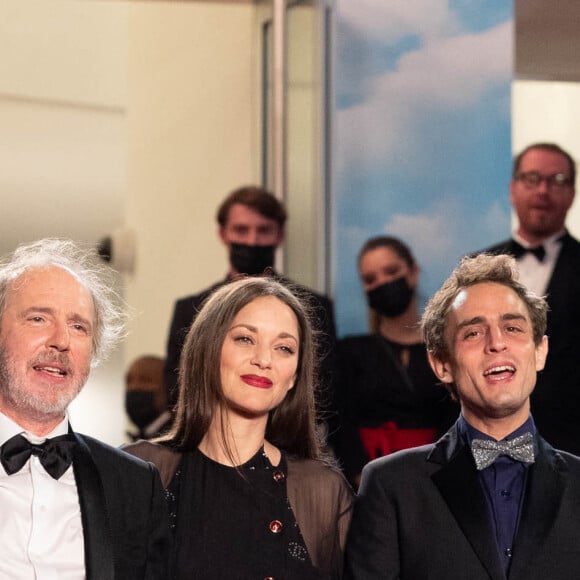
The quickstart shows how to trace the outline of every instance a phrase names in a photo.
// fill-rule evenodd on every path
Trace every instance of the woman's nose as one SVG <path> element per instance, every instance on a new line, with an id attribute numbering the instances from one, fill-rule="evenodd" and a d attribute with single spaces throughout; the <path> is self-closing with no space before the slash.
<path id="1" fill-rule="evenodd" d="M 269 368 L 271 365 L 271 354 L 269 349 L 265 348 L 256 348 L 256 349 L 252 358 L 251 363 L 256 365 L 261 368 Z"/>

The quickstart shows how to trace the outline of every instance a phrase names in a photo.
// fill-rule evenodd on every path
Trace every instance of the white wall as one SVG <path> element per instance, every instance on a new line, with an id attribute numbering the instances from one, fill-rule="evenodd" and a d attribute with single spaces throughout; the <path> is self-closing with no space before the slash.
<path id="1" fill-rule="evenodd" d="M 91 241 L 123 221 L 126 174 L 125 102 L 126 98 L 126 11 L 124 3 L 77 2 L 73 0 L 4 0 L 0 5 L 0 189 L 2 195 L 2 227 L 0 237 L 0 253 L 10 251 L 20 242 L 48 235 L 70 235 L 79 239 Z"/>
<path id="2" fill-rule="evenodd" d="M 228 192 L 239 185 L 259 181 L 258 132 L 259 122 L 258 63 L 255 51 L 254 8 L 248 3 L 140 2 L 129 5 L 129 105 L 128 110 L 129 144 L 127 222 L 137 233 L 137 260 L 135 273 L 128 278 L 127 298 L 136 311 L 132 332 L 127 342 L 128 359 L 145 352 L 164 354 L 168 328 L 175 299 L 202 289 L 226 275 L 226 254 L 216 235 L 215 208 Z"/>

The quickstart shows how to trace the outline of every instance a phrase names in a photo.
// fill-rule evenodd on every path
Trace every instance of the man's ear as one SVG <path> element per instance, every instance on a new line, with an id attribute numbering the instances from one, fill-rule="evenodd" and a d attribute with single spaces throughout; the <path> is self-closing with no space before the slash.
<path id="1" fill-rule="evenodd" d="M 276 247 L 279 247 L 285 240 L 285 228 L 286 227 L 282 226 L 280 227 L 279 227 L 277 243 L 276 242 Z"/>
<path id="2" fill-rule="evenodd" d="M 449 360 L 443 360 L 434 356 L 432 352 L 428 351 L 428 359 L 431 367 L 433 371 L 437 377 L 440 381 L 446 384 L 454 383 L 454 377 L 452 367 Z"/>
<path id="3" fill-rule="evenodd" d="M 227 246 L 228 244 L 225 234 L 225 227 L 223 226 L 218 226 L 218 236 L 222 242 L 223 244 Z"/>
<path id="4" fill-rule="evenodd" d="M 514 203 L 513 201 L 514 199 L 514 190 L 516 186 L 516 181 L 513 179 L 511 179 L 510 184 L 510 196 L 509 194 L 510 203 L 513 207 Z"/>
<path id="5" fill-rule="evenodd" d="M 544 335 L 539 343 L 536 347 L 536 371 L 538 372 L 544 369 L 545 364 L 548 352 L 548 336 Z"/>

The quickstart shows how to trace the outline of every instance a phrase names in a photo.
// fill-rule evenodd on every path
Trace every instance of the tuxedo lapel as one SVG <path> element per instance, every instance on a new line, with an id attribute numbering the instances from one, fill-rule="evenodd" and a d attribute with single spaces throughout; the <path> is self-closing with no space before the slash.
<path id="1" fill-rule="evenodd" d="M 577 258 L 574 258 L 574 252 L 571 246 L 574 242 L 570 235 L 566 233 L 562 240 L 562 245 L 547 287 L 546 292 L 549 295 L 561 292 L 562 287 L 566 287 L 569 282 L 569 274 L 575 275 L 577 266 Z"/>
<path id="2" fill-rule="evenodd" d="M 73 468 L 79 497 L 84 537 L 86 580 L 115 580 L 114 568 L 113 551 L 108 513 L 101 478 L 89 448 L 81 436 L 75 433 L 78 444 L 73 459 Z"/>
<path id="3" fill-rule="evenodd" d="M 538 456 L 535 463 L 530 468 L 518 531 L 514 547 L 514 553 L 510 571 L 510 580 L 525 580 L 531 576 L 530 565 L 533 561 L 533 555 L 544 549 L 545 539 L 557 518 L 566 485 L 566 476 L 567 468 L 556 451 L 540 438 Z"/>
<path id="4" fill-rule="evenodd" d="M 448 457 L 441 469 L 432 475 L 432 479 L 445 501 L 448 507 L 480 561 L 492 580 L 505 580 L 505 574 L 498 553 L 483 491 L 478 480 L 474 462 L 468 447 L 463 445 L 458 441 L 456 432 L 450 431 L 444 439 L 440 441 L 437 445 L 450 445 L 451 453 L 444 452 L 432 454 L 432 461 L 437 455 Z M 459 446 L 458 452 L 454 451 Z"/>

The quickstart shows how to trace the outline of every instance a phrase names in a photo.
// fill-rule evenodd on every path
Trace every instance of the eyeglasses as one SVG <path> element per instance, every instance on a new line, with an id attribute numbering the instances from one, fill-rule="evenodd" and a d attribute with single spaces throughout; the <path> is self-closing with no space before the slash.
<path id="1" fill-rule="evenodd" d="M 550 175 L 542 175 L 541 173 L 534 171 L 527 172 L 519 173 L 514 177 L 523 183 L 528 189 L 532 189 L 540 185 L 544 181 L 546 182 L 547 186 L 556 189 L 562 189 L 571 185 L 571 179 L 562 173 L 558 173 Z"/>

